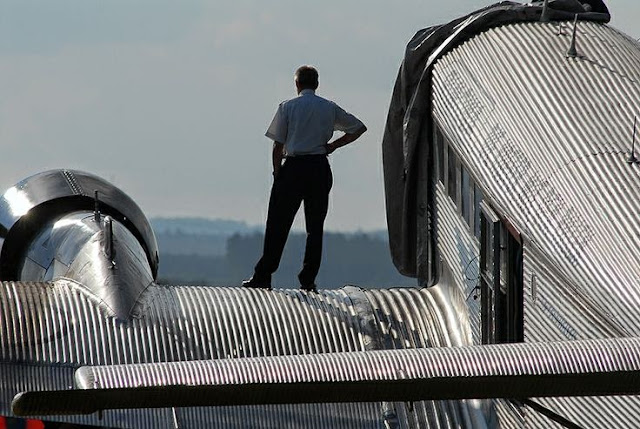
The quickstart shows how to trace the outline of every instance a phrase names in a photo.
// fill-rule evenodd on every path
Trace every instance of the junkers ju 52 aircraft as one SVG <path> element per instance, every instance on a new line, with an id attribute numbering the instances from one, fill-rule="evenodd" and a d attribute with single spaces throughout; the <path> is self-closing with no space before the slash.
<path id="1" fill-rule="evenodd" d="M 0 413 L 13 425 L 17 416 L 44 419 L 46 428 L 65 424 L 139 428 L 238 427 L 620 428 L 636 428 L 640 419 L 640 356 L 640 166 L 635 155 L 636 116 L 640 111 L 640 45 L 607 24 L 610 14 L 601 0 L 554 0 L 524 5 L 506 1 L 443 25 L 419 31 L 409 44 L 394 92 L 383 144 L 386 198 L 391 250 L 397 269 L 418 279 L 420 288 L 375 290 L 350 287 L 313 294 L 292 290 L 265 291 L 234 288 L 159 286 L 154 281 L 158 265 L 157 244 L 145 216 L 130 198 L 103 180 L 84 172 L 61 170 L 37 174 L 9 189 L 0 200 Z"/>

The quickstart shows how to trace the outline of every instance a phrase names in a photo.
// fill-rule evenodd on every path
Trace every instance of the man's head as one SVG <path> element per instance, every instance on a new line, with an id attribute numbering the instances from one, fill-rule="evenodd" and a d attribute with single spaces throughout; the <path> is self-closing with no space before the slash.
<path id="1" fill-rule="evenodd" d="M 294 77 L 297 90 L 300 92 L 305 89 L 309 89 L 316 90 L 318 86 L 318 74 L 317 70 L 313 67 L 308 65 L 303 65 L 296 70 Z"/>

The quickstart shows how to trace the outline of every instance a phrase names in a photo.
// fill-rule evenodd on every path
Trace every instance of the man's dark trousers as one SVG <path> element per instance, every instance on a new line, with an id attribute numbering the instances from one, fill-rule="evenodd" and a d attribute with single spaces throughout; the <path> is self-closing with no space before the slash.
<path id="1" fill-rule="evenodd" d="M 326 155 L 305 155 L 293 157 L 287 157 L 273 184 L 270 197 L 264 244 L 263 255 L 255 267 L 254 279 L 259 281 L 270 282 L 272 273 L 277 270 L 288 235 L 296 214 L 303 200 L 307 237 L 303 267 L 298 276 L 301 285 L 311 287 L 314 283 L 319 270 L 322 256 L 323 227 L 328 208 L 328 199 L 330 190 L 332 186 L 332 174 Z"/>

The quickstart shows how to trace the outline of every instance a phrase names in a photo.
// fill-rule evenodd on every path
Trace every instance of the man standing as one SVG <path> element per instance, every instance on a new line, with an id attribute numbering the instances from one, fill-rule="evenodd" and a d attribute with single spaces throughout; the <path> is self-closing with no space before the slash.
<path id="1" fill-rule="evenodd" d="M 277 270 L 291 226 L 302 201 L 304 201 L 304 210 L 307 235 L 303 267 L 298 276 L 302 290 L 316 291 L 315 279 L 320 267 L 322 252 L 323 227 L 327 212 L 329 192 L 332 186 L 332 175 L 327 156 L 337 149 L 354 141 L 367 130 L 363 123 L 333 102 L 315 95 L 318 84 L 318 71 L 310 66 L 301 66 L 294 75 L 298 97 L 281 103 L 266 133 L 267 137 L 274 141 L 272 155 L 274 182 L 271 191 L 262 258 L 256 264 L 252 278 L 242 283 L 244 287 L 271 289 L 271 274 Z M 335 130 L 346 133 L 329 144 Z"/>

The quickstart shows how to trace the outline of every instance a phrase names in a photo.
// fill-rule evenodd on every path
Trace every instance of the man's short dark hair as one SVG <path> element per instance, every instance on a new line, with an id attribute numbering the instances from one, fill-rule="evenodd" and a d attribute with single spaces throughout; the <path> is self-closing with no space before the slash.
<path id="1" fill-rule="evenodd" d="M 311 89 L 315 90 L 318 86 L 318 72 L 313 66 L 303 65 L 296 70 L 295 75 L 295 79 L 299 86 L 303 89 Z"/>

